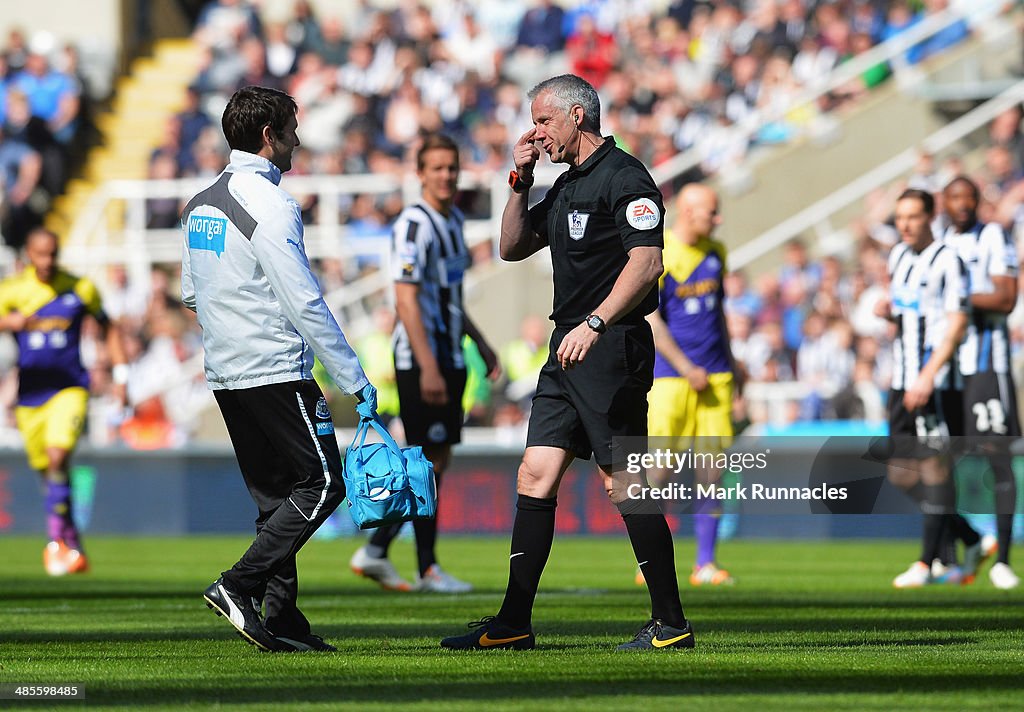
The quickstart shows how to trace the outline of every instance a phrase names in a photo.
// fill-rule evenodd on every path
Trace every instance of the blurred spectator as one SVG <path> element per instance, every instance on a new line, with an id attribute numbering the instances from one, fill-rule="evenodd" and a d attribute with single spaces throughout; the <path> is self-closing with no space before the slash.
<path id="1" fill-rule="evenodd" d="M 821 266 L 817 264 L 811 264 L 805 242 L 801 239 L 795 238 L 787 243 L 784 248 L 783 255 L 784 265 L 781 270 L 779 280 L 783 290 L 793 283 L 798 283 L 803 290 L 809 293 L 816 289 L 821 278 Z"/>
<path id="2" fill-rule="evenodd" d="M 373 311 L 373 330 L 358 340 L 354 347 L 367 376 L 377 389 L 378 414 L 388 423 L 399 415 L 399 405 L 394 364 L 392 340 L 396 319 L 395 311 L 389 307 L 382 306 Z"/>
<path id="3" fill-rule="evenodd" d="M 118 432 L 125 445 L 134 450 L 146 451 L 180 447 L 186 442 L 185 433 L 169 419 L 161 399 L 155 395 L 133 406 L 131 415 L 121 424 Z"/>
<path id="4" fill-rule="evenodd" d="M 564 10 L 552 0 L 539 0 L 536 5 L 525 13 L 520 22 L 516 39 L 516 47 L 537 50 L 546 54 L 558 52 L 564 48 L 565 42 L 562 33 Z"/>
<path id="5" fill-rule="evenodd" d="M 103 299 L 105 310 L 112 320 L 122 323 L 124 332 L 131 333 L 140 331 L 143 326 L 143 318 L 147 311 L 151 296 L 147 286 L 130 279 L 125 264 L 115 263 L 108 266 Z"/>
<path id="6" fill-rule="evenodd" d="M 339 69 L 339 85 L 348 92 L 364 96 L 372 96 L 383 92 L 387 88 L 388 77 L 383 66 L 374 65 L 374 49 L 368 40 L 361 40 L 352 44 L 349 50 L 347 62 Z"/>
<path id="7" fill-rule="evenodd" d="M 497 78 L 497 68 L 501 61 L 502 54 L 496 40 L 478 22 L 474 13 L 468 11 L 463 16 L 458 28 L 447 38 L 448 52 L 465 72 L 475 71 L 483 84 L 491 84 Z"/>
<path id="8" fill-rule="evenodd" d="M 1000 146 L 1009 150 L 1014 161 L 1015 169 L 1024 171 L 1024 136 L 1021 131 L 1021 124 L 1022 110 L 1020 106 L 1016 106 L 1001 113 L 990 123 L 988 131 L 989 141 L 993 146 Z"/>
<path id="9" fill-rule="evenodd" d="M 284 23 L 277 22 L 266 25 L 266 45 L 265 64 L 270 75 L 280 80 L 292 74 L 295 68 L 298 57 L 298 45 L 290 40 L 287 35 L 287 28 Z"/>
<path id="10" fill-rule="evenodd" d="M 349 55 L 350 42 L 345 33 L 345 29 L 340 18 L 336 16 L 326 17 L 323 23 L 319 35 L 314 36 L 305 48 L 318 56 L 328 65 L 339 66 L 345 62 Z"/>
<path id="11" fill-rule="evenodd" d="M 618 48 L 616 40 L 613 35 L 599 31 L 595 18 L 589 12 L 580 15 L 574 31 L 569 35 L 565 46 L 572 73 L 585 79 L 598 90 L 602 88 L 606 79 L 618 60 Z"/>
<path id="12" fill-rule="evenodd" d="M 40 118 L 45 121 L 56 140 L 63 144 L 68 144 L 74 138 L 80 106 L 81 87 L 74 78 L 51 68 L 47 56 L 40 52 L 33 51 L 29 53 L 23 70 L 12 78 L 11 87 L 20 91 L 27 97 L 32 115 Z"/>
<path id="13" fill-rule="evenodd" d="M 291 19 L 287 22 L 285 30 L 287 41 L 296 48 L 299 53 L 307 51 L 315 51 L 322 38 L 322 30 L 309 0 L 296 0 Z"/>
<path id="14" fill-rule="evenodd" d="M 994 203 L 998 202 L 1006 191 L 1012 188 L 1022 178 L 1022 172 L 1017 166 L 1013 155 L 1008 147 L 1000 145 L 994 145 L 985 150 L 985 162 L 981 172 L 981 180 L 985 187 L 983 193 L 985 200 Z"/>
<path id="15" fill-rule="evenodd" d="M 245 0 L 213 0 L 203 8 L 197 20 L 194 36 L 196 40 L 218 52 L 229 53 L 237 47 L 241 38 L 248 36 L 259 36 L 261 32 L 260 23 L 257 13 L 250 3 Z"/>
<path id="16" fill-rule="evenodd" d="M 177 124 L 177 152 L 174 157 L 180 170 L 188 171 L 195 168 L 194 160 L 191 153 L 191 149 L 198 141 L 206 128 L 214 123 L 201 108 L 201 96 L 197 87 L 189 86 L 186 90 L 184 107 L 175 117 Z"/>
<path id="17" fill-rule="evenodd" d="M 830 321 L 845 318 L 845 312 L 843 299 L 847 286 L 843 281 L 841 264 L 836 256 L 827 256 L 821 260 L 821 277 L 818 287 L 813 294 L 810 301 L 813 309 Z"/>
<path id="18" fill-rule="evenodd" d="M 508 380 L 504 395 L 512 402 L 520 404 L 524 411 L 529 411 L 529 406 L 536 388 L 540 371 L 548 357 L 548 342 L 550 329 L 546 320 L 536 315 L 529 315 L 521 322 L 519 338 L 508 343 L 501 351 L 501 363 Z"/>
<path id="19" fill-rule="evenodd" d="M 465 334 L 462 343 L 463 354 L 466 367 L 467 378 L 462 400 L 462 408 L 465 415 L 465 424 L 469 426 L 483 426 L 489 424 L 492 413 L 491 409 L 492 399 L 490 382 L 487 377 L 488 369 L 485 361 L 475 341 Z"/>
<path id="20" fill-rule="evenodd" d="M 14 74 L 22 70 L 25 66 L 27 62 L 29 51 L 26 37 L 22 29 L 17 27 L 13 27 L 9 30 L 7 39 L 3 51 L 9 71 Z"/>
<path id="21" fill-rule="evenodd" d="M 793 354 L 784 341 L 781 326 L 775 322 L 767 322 L 757 328 L 748 341 L 746 348 L 746 360 L 744 365 L 752 380 L 769 382 L 794 381 Z"/>
<path id="22" fill-rule="evenodd" d="M 15 248 L 22 247 L 29 232 L 41 223 L 46 204 L 46 198 L 39 195 L 40 188 L 39 184 L 42 173 L 42 158 L 26 144 L 6 137 L 4 129 L 0 128 L 0 182 L 3 188 L 3 201 L 0 205 L 0 232 L 6 245 Z"/>
<path id="23" fill-rule="evenodd" d="M 12 88 L 6 93 L 7 101 L 6 118 L 3 122 L 4 134 L 8 139 L 27 145 L 40 156 L 41 164 L 40 185 L 51 196 L 59 194 L 63 189 L 66 179 L 65 152 L 57 142 L 47 123 L 41 118 L 32 114 L 28 98 L 20 89 Z"/>
<path id="24" fill-rule="evenodd" d="M 727 314 L 741 314 L 749 318 L 753 318 L 761 308 L 761 300 L 750 290 L 745 272 L 741 271 L 728 272 L 724 277 L 723 286 L 725 296 L 724 307 Z"/>
<path id="25" fill-rule="evenodd" d="M 181 201 L 173 197 L 164 197 L 162 198 L 147 198 L 146 203 L 146 223 L 147 229 L 167 229 L 180 227 L 180 217 Z M 170 155 L 161 152 L 155 155 L 150 163 L 148 171 L 148 178 L 152 180 L 170 180 L 178 177 L 178 166 L 176 160 Z"/>
<path id="26" fill-rule="evenodd" d="M 284 85 L 282 78 L 269 71 L 267 67 L 267 54 L 266 49 L 262 41 L 253 37 L 243 41 L 239 50 L 239 57 L 241 61 L 241 71 L 233 86 L 229 89 L 230 93 L 246 86 L 263 86 L 281 90 Z"/>

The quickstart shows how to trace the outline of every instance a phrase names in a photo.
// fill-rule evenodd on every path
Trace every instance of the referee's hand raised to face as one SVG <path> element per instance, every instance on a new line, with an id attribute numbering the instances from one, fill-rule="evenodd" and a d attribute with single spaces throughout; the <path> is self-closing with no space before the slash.
<path id="1" fill-rule="evenodd" d="M 528 180 L 532 177 L 535 166 L 540 156 L 540 151 L 535 144 L 536 136 L 536 128 L 534 127 L 523 134 L 519 139 L 513 149 L 513 161 L 519 174 L 524 180 Z"/>

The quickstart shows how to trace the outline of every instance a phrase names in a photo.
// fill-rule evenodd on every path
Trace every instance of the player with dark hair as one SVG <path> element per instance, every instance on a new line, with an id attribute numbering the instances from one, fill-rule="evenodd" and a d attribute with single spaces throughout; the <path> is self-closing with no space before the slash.
<path id="1" fill-rule="evenodd" d="M 460 167 L 459 149 L 452 139 L 442 134 L 427 134 L 417 152 L 417 174 L 421 184 L 421 199 L 403 210 L 394 224 L 392 269 L 398 318 L 394 341 L 396 377 L 400 404 L 400 413 L 409 445 L 421 445 L 427 458 L 433 463 L 438 486 L 450 461 L 452 445 L 460 442 L 463 419 L 462 403 L 467 377 L 461 341 L 467 333 L 477 345 L 491 379 L 501 375 L 496 355 L 466 312 L 463 303 L 462 282 L 471 260 L 463 235 L 464 215 L 454 204 Z M 473 589 L 470 584 L 455 578 L 441 568 L 436 559 L 437 518 L 413 521 L 418 565 L 416 590 L 445 593 L 462 593 Z M 377 582 L 385 589 L 408 590 L 414 587 L 401 577 L 387 556 L 389 545 L 402 529 L 402 523 L 377 529 L 366 545 L 357 549 L 349 563 L 353 571 Z"/>
<path id="2" fill-rule="evenodd" d="M 955 354 L 967 327 L 967 280 L 965 267 L 953 249 L 934 239 L 931 224 L 934 214 L 934 198 L 925 191 L 909 189 L 896 200 L 895 225 L 903 241 L 893 247 L 889 258 L 890 300 L 879 305 L 879 313 L 896 321 L 897 337 L 894 341 L 894 374 L 889 399 L 889 431 L 894 453 L 889 465 L 889 479 L 919 503 L 925 516 L 921 557 L 892 582 L 896 588 L 918 587 L 932 582 L 931 562 L 938 556 L 945 527 L 976 546 L 979 538 L 961 518 L 954 518 L 955 491 L 950 475 L 949 437 L 962 433 L 962 394 L 956 381 Z"/>
<path id="3" fill-rule="evenodd" d="M 89 378 L 80 356 L 81 329 L 86 316 L 95 319 L 103 332 L 111 360 L 115 397 L 124 405 L 128 373 L 120 332 L 103 311 L 99 292 L 89 279 L 72 275 L 58 267 L 59 242 L 56 235 L 41 227 L 29 233 L 24 247 L 29 267 L 0 284 L 0 331 L 12 331 L 17 342 L 19 387 L 15 418 L 25 443 L 29 465 L 40 473 L 46 489 L 47 526 L 49 542 L 43 552 L 44 570 L 52 576 L 87 572 L 88 564 L 78 529 L 73 521 L 70 459 L 83 428 L 87 413 Z"/>
<path id="4" fill-rule="evenodd" d="M 520 137 L 513 150 L 512 191 L 501 218 L 500 253 L 504 260 L 519 261 L 549 246 L 554 280 L 553 330 L 549 358 L 542 369 L 532 407 L 526 448 L 517 478 L 518 504 L 512 533 L 508 586 L 499 613 L 470 624 L 471 632 L 442 640 L 440 646 L 451 649 L 533 648 L 535 641 L 532 624 L 533 604 L 553 540 L 557 491 L 562 477 L 574 459 L 595 457 L 607 493 L 621 514 L 635 554 L 647 580 L 652 606 L 651 618 L 621 650 L 691 649 L 695 637 L 680 603 L 670 531 L 657 501 L 628 494 L 634 481 L 626 474 L 623 437 L 647 435 L 647 395 L 653 379 L 654 342 L 646 316 L 658 307 L 657 282 L 662 273 L 663 209 L 660 191 L 644 166 L 600 133 L 600 106 L 597 93 L 589 83 L 575 75 L 561 75 L 540 83 L 529 92 L 534 127 Z M 529 209 L 529 192 L 542 148 L 553 162 L 569 164 L 540 203 Z"/>
<path id="5" fill-rule="evenodd" d="M 972 438 L 981 439 L 980 450 L 987 456 L 994 475 L 997 539 L 983 538 L 981 560 L 996 552 L 996 562 L 989 571 L 990 581 L 999 589 L 1015 589 L 1021 582 L 1008 563 L 1017 494 L 1016 482 L 1009 448 L 1011 440 L 1021 435 L 1015 388 L 1012 372 L 1010 339 L 1007 318 L 1017 302 L 1018 258 L 1014 244 L 998 223 L 981 223 L 978 217 L 980 193 L 977 185 L 967 177 L 959 176 L 951 181 L 943 191 L 944 207 L 950 222 L 942 241 L 955 250 L 968 268 L 971 313 L 965 338 L 958 351 L 958 365 L 964 388 L 964 432 L 970 446 Z M 965 582 L 973 581 L 980 561 L 968 561 L 965 556 Z"/>
<path id="6" fill-rule="evenodd" d="M 206 377 L 222 413 L 246 484 L 259 511 L 255 540 L 241 558 L 203 593 L 209 607 L 227 619 L 245 640 L 266 651 L 331 651 L 335 648 L 311 633 L 309 623 L 297 606 L 298 588 L 295 554 L 345 497 L 341 459 L 328 404 L 312 376 L 314 352 L 337 385 L 360 400 L 357 410 L 368 415 L 376 409 L 376 394 L 325 301 L 305 253 L 300 206 L 279 185 L 283 173 L 290 169 L 293 150 L 299 145 L 295 102 L 290 96 L 272 89 L 249 86 L 235 92 L 223 113 L 222 127 L 232 149 L 229 164 L 213 183 L 190 200 L 183 213 L 182 301 L 197 314 L 203 333 Z"/>

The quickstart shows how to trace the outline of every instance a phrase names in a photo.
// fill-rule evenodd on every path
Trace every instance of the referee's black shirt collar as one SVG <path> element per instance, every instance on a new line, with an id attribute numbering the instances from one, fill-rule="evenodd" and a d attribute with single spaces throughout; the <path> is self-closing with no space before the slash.
<path id="1" fill-rule="evenodd" d="M 569 173 L 587 173 L 605 156 L 614 148 L 616 144 L 613 136 L 607 136 L 599 147 L 582 163 L 578 166 L 570 166 Z"/>

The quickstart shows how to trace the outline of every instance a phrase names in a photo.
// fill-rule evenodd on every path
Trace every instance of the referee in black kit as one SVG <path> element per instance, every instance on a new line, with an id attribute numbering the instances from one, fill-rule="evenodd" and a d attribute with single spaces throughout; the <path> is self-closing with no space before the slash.
<path id="1" fill-rule="evenodd" d="M 656 285 L 662 272 L 663 208 L 660 192 L 645 166 L 600 134 L 600 102 L 594 87 L 575 75 L 562 75 L 544 81 L 529 91 L 534 127 L 521 137 L 513 149 L 514 169 L 509 178 L 513 190 L 502 216 L 500 255 L 507 261 L 521 261 L 543 248 L 550 247 L 554 279 L 553 331 L 549 358 L 541 372 L 530 418 L 527 446 L 517 476 L 518 503 L 511 541 L 510 574 L 504 601 L 498 614 L 470 624 L 471 632 L 440 641 L 448 649 L 533 649 L 532 606 L 553 540 L 557 487 L 575 457 L 596 459 L 607 492 L 623 518 L 634 552 L 647 580 L 652 603 L 652 616 L 631 641 L 618 646 L 619 651 L 694 647 L 694 635 L 680 604 L 670 530 L 656 501 L 627 498 L 624 473 L 612 469 L 625 458 L 614 452 L 613 438 L 647 435 L 647 394 L 653 382 L 654 342 L 645 317 L 659 306 Z M 553 162 L 569 164 L 539 204 L 528 210 L 528 197 L 539 152 L 538 142 Z"/>

